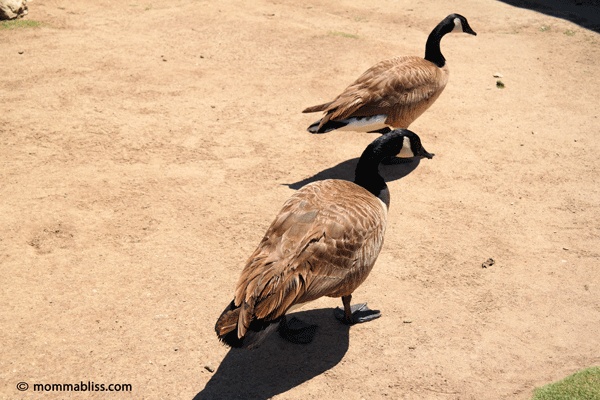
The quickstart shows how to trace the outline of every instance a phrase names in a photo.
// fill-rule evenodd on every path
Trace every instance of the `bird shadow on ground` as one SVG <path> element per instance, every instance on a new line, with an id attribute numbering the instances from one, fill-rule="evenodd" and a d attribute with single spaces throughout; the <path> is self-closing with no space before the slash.
<path id="1" fill-rule="evenodd" d="M 295 316 L 305 322 L 318 325 L 314 340 L 309 344 L 292 344 L 279 337 L 277 333 L 270 334 L 259 348 L 248 350 L 231 349 L 203 390 L 195 396 L 193 400 L 216 399 L 268 399 L 287 391 L 315 377 L 332 368 L 342 360 L 349 347 L 349 327 L 340 323 L 335 319 L 331 308 L 326 308 L 294 313 L 287 317 Z"/>
<path id="2" fill-rule="evenodd" d="M 528 9 L 555 17 L 570 21 L 578 25 L 596 32 L 600 32 L 600 1 L 596 0 L 500 0 L 503 2 L 516 7 Z"/>
<path id="3" fill-rule="evenodd" d="M 296 190 L 310 183 L 317 181 L 329 179 L 337 179 L 350 181 L 354 181 L 354 177 L 356 166 L 358 162 L 359 158 L 355 158 L 343 162 L 333 167 L 324 170 L 312 176 L 291 184 L 282 184 Z M 420 158 L 412 158 L 410 159 L 403 159 L 408 161 L 406 163 L 389 165 L 380 164 L 379 168 L 379 172 L 386 182 L 394 181 L 402 178 L 406 176 L 416 169 L 420 162 Z"/>

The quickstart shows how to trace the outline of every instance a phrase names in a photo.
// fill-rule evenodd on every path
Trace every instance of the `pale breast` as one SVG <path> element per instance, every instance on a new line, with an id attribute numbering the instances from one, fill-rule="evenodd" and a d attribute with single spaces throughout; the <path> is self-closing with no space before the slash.
<path id="1" fill-rule="evenodd" d="M 396 100 L 389 113 L 386 122 L 395 128 L 406 128 L 432 105 L 442 93 L 448 81 L 449 71 L 447 64 L 442 68 L 437 67 L 436 65 L 426 60 L 417 58 L 411 62 L 411 73 L 398 74 L 399 82 L 395 83 L 396 87 L 406 87 L 406 82 L 410 80 L 410 90 L 402 91 L 397 91 L 401 94 Z"/>

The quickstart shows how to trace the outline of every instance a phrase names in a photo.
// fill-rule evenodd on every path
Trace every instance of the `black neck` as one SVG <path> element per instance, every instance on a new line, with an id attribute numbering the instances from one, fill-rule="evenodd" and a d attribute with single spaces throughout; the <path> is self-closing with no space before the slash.
<path id="1" fill-rule="evenodd" d="M 440 44 L 441 40 L 445 34 L 451 32 L 454 27 L 450 25 L 444 20 L 434 28 L 430 34 L 426 43 L 425 59 L 435 64 L 440 68 L 444 67 L 446 61 L 440 50 Z"/>
<path id="2" fill-rule="evenodd" d="M 390 200 L 390 196 L 389 191 L 384 179 L 380 176 L 378 168 L 383 156 L 370 145 L 365 151 L 361 157 L 357 165 L 355 178 L 354 182 L 358 185 L 361 186 L 383 201 L 387 208 L 389 208 Z"/>

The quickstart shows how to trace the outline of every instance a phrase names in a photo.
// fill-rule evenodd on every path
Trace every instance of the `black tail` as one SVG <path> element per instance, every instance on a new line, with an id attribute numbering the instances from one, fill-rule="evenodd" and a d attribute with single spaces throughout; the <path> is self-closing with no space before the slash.
<path id="1" fill-rule="evenodd" d="M 321 121 L 319 120 L 308 127 L 308 131 L 314 134 L 320 134 L 329 132 L 346 126 L 348 122 L 343 120 L 341 121 L 336 121 L 328 120 L 319 130 L 319 126 Z"/>
<path id="2" fill-rule="evenodd" d="M 265 338 L 276 328 L 283 317 L 278 318 L 275 320 L 267 321 L 263 319 L 253 319 L 242 337 L 238 337 L 238 323 L 241 310 L 241 307 L 236 306 L 233 300 L 225 309 L 217 321 L 215 328 L 218 338 L 224 343 L 233 348 L 253 348 L 258 347 Z"/>
<path id="3" fill-rule="evenodd" d="M 309 132 L 314 134 L 319 133 L 318 131 L 319 123 L 320 125 L 320 120 L 310 125 L 307 129 Z"/>

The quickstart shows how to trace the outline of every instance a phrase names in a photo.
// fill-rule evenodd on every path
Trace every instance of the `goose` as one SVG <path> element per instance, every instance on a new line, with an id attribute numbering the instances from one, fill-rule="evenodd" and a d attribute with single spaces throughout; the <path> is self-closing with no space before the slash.
<path id="1" fill-rule="evenodd" d="M 352 293 L 367 278 L 382 248 L 390 199 L 386 183 L 377 170 L 382 158 L 391 156 L 433 158 L 422 146 L 419 136 L 408 130 L 395 130 L 374 140 L 361 155 L 356 168 L 354 182 L 332 179 L 312 182 L 298 190 L 286 201 L 270 226 L 257 248 L 247 261 L 236 286 L 234 298 L 221 314 L 215 325 L 216 334 L 222 342 L 234 348 L 254 348 L 275 328 L 279 328 L 280 335 L 293 343 L 309 343 L 317 326 L 306 324 L 293 317 L 288 323 L 284 315 L 300 305 L 324 296 L 342 298 L 343 307 L 333 311 L 336 318 L 347 324 L 366 322 L 380 316 L 379 312 L 371 310 L 364 304 L 351 306 Z"/>
<path id="2" fill-rule="evenodd" d="M 400 56 L 380 62 L 369 69 L 332 101 L 305 109 L 302 113 L 325 112 L 323 118 L 307 127 L 310 133 L 324 133 L 337 130 L 386 133 L 393 129 L 406 128 L 433 104 L 444 89 L 448 81 L 449 71 L 446 61 L 440 50 L 440 42 L 444 35 L 451 32 L 461 32 L 476 35 L 469 25 L 466 18 L 458 14 L 450 14 L 435 27 L 427 39 L 424 58 L 413 56 Z"/>

